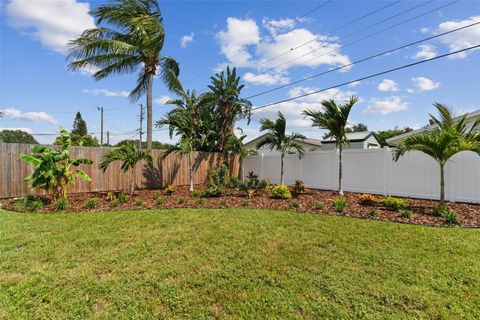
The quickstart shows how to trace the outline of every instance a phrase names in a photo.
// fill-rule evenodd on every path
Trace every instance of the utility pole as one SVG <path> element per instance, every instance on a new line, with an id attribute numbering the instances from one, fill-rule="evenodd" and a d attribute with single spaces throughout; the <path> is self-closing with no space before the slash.
<path id="1" fill-rule="evenodd" d="M 109 140 L 109 132 L 107 129 L 107 145 L 110 145 Z"/>
<path id="2" fill-rule="evenodd" d="M 139 104 L 140 108 L 140 120 L 139 137 L 139 149 L 142 149 L 142 129 L 143 125 L 144 113 L 143 105 L 141 104 Z"/>
<path id="3" fill-rule="evenodd" d="M 103 116 L 103 111 L 104 111 L 103 107 L 97 107 L 97 111 L 98 109 L 101 113 L 101 134 L 100 143 L 102 147 L 103 145 L 103 121 L 104 123 Z"/>

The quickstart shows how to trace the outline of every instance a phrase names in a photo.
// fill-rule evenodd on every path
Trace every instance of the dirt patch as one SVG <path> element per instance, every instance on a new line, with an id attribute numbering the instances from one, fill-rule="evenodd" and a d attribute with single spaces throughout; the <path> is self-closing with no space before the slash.
<path id="1" fill-rule="evenodd" d="M 359 218 L 436 226 L 448 226 L 444 218 L 433 216 L 433 209 L 438 205 L 438 201 L 405 198 L 410 204 L 409 209 L 415 214 L 410 218 L 401 217 L 398 212 L 389 210 L 381 202 L 371 206 L 360 204 L 359 198 L 360 194 L 352 193 L 345 193 L 345 198 L 348 202 L 344 213 L 337 213 L 331 201 L 338 196 L 337 192 L 311 189 L 300 195 L 295 195 L 289 200 L 273 199 L 268 191 L 257 192 L 253 198 L 247 199 L 241 192 L 234 190 L 229 190 L 227 195 L 214 198 L 201 198 L 192 196 L 186 187 L 178 187 L 174 194 L 168 195 L 162 190 L 138 190 L 133 196 L 129 196 L 125 203 L 112 202 L 107 199 L 107 193 L 92 193 L 70 194 L 68 212 L 74 212 L 87 211 L 91 212 L 142 209 L 191 208 L 259 208 L 285 210 L 317 214 L 340 215 Z M 456 212 L 459 218 L 459 224 L 464 227 L 480 227 L 480 205 L 461 203 L 448 203 L 449 208 Z M 44 202 L 43 212 L 55 212 L 55 206 L 48 197 L 37 197 Z M 15 199 L 2 200 L 2 209 L 15 210 Z M 87 209 L 85 205 L 86 201 L 94 196 L 100 199 L 98 205 L 92 209 Z M 317 209 L 319 203 L 323 204 L 323 210 Z M 202 189 L 200 185 L 195 189 Z"/>

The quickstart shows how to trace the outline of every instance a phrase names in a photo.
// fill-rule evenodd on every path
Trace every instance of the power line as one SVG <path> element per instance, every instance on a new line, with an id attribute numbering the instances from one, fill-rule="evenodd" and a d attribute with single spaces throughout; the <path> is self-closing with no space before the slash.
<path id="1" fill-rule="evenodd" d="M 443 5 L 427 11 L 408 19 L 390 26 L 384 29 L 380 30 L 361 38 L 340 46 L 335 49 L 329 51 L 302 62 L 304 63 L 309 62 L 329 54 L 339 51 L 339 50 L 347 47 L 372 37 L 376 35 L 392 29 L 426 15 L 454 4 L 459 2 L 462 0 L 457 0 L 444 5 Z M 275 69 L 288 64 L 305 56 L 313 53 L 326 46 L 322 46 L 321 48 L 310 51 L 300 56 L 286 61 L 280 64 L 270 68 L 271 69 Z"/>
<path id="2" fill-rule="evenodd" d="M 334 1 L 333 0 L 329 0 L 314 8 L 304 14 L 300 17 L 294 19 L 293 21 L 282 27 L 278 30 L 283 30 L 289 27 L 295 23 L 296 21 L 301 22 L 303 18 L 304 18 L 312 13 L 329 4 Z M 195 79 L 206 73 L 210 73 L 211 72 L 211 68 L 208 69 L 197 74 L 182 82 L 185 83 L 183 84 L 190 82 L 190 81 Z M 268 35 L 265 35 L 258 40 L 261 41 L 268 37 Z M 241 53 L 237 53 L 231 58 L 233 58 L 239 55 Z"/>
<path id="3" fill-rule="evenodd" d="M 290 83 L 286 84 L 246 97 L 246 99 L 250 99 L 259 96 L 287 87 L 327 74 L 336 71 L 370 60 L 393 52 L 427 41 L 461 30 L 480 24 L 480 21 L 461 27 L 439 34 L 406 44 L 365 58 L 328 70 Z"/>
<path id="4" fill-rule="evenodd" d="M 442 58 L 452 55 L 471 50 L 475 49 L 480 47 L 480 44 L 478 44 L 473 46 L 441 55 L 421 61 L 416 62 L 401 66 L 390 69 L 370 75 L 352 80 L 329 87 L 293 97 L 279 101 L 263 105 L 252 109 L 252 111 L 268 107 L 282 103 L 294 100 L 329 90 L 343 86 L 359 81 L 361 81 L 389 73 L 421 64 Z"/>

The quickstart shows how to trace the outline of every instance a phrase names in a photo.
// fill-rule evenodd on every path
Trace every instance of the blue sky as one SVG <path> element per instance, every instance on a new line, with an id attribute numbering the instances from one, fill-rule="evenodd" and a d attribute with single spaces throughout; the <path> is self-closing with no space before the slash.
<path id="1" fill-rule="evenodd" d="M 334 0 L 316 10 L 324 1 L 160 1 L 166 32 L 166 42 L 163 53 L 177 59 L 181 67 L 181 77 L 185 88 L 205 91 L 211 75 L 227 64 L 236 66 L 246 85 L 243 96 L 249 96 L 365 57 L 480 20 L 480 1 L 359 1 Z M 134 137 L 138 125 L 139 103 L 144 103 L 144 98 L 132 105 L 126 97 L 135 84 L 136 75 L 127 75 L 95 82 L 86 72 L 71 72 L 66 70 L 65 50 L 67 41 L 85 29 L 93 27 L 95 23 L 87 11 L 105 2 L 74 0 L 9 0 L 1 4 L 0 63 L 0 109 L 6 116 L 0 119 L 0 128 L 25 128 L 33 133 L 55 133 L 60 126 L 71 128 L 75 112 L 80 111 L 87 122 L 90 131 L 98 135 L 100 124 L 98 106 L 105 108 L 105 130 L 111 131 L 111 142 Z M 250 126 L 243 122 L 238 124 L 251 139 L 258 135 L 259 120 L 264 117 L 274 117 L 279 110 L 286 114 L 289 130 L 299 131 L 310 137 L 321 137 L 322 133 L 300 115 L 305 107 L 318 107 L 321 99 L 332 98 L 341 101 L 354 93 L 362 100 L 352 111 L 351 123 L 363 122 L 373 131 L 405 126 L 418 127 L 426 123 L 435 101 L 447 104 L 458 113 L 480 109 L 479 88 L 480 50 L 444 58 L 358 83 L 255 111 Z M 335 72 L 251 99 L 254 106 L 259 106 L 368 75 L 394 67 L 426 59 L 480 43 L 480 25 L 350 67 L 342 72 Z M 158 119 L 172 108 L 163 104 L 172 95 L 157 78 L 154 84 L 154 119 Z M 330 31 L 389 4 L 393 5 L 334 32 Z M 165 131 L 154 131 L 154 140 L 169 141 Z M 53 141 L 54 136 L 36 136 L 40 142 L 47 143 Z M 289 53 L 289 48 L 311 42 Z M 434 9 L 450 3 L 448 7 L 438 10 Z M 271 60 L 283 52 L 287 54 Z M 433 10 L 420 17 L 414 17 Z"/>

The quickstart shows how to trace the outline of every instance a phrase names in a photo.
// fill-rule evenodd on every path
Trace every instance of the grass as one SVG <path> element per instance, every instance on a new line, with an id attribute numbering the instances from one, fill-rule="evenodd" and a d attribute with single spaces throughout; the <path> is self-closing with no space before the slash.
<path id="1" fill-rule="evenodd" d="M 408 318 L 480 319 L 480 231 L 457 228 L 436 228 L 318 215 L 249 209 L 189 209 L 71 214 L 65 213 L 43 214 L 25 214 L 0 212 L 0 319 L 49 318 L 149 319 L 168 318 L 337 318 L 401 319 Z"/>

